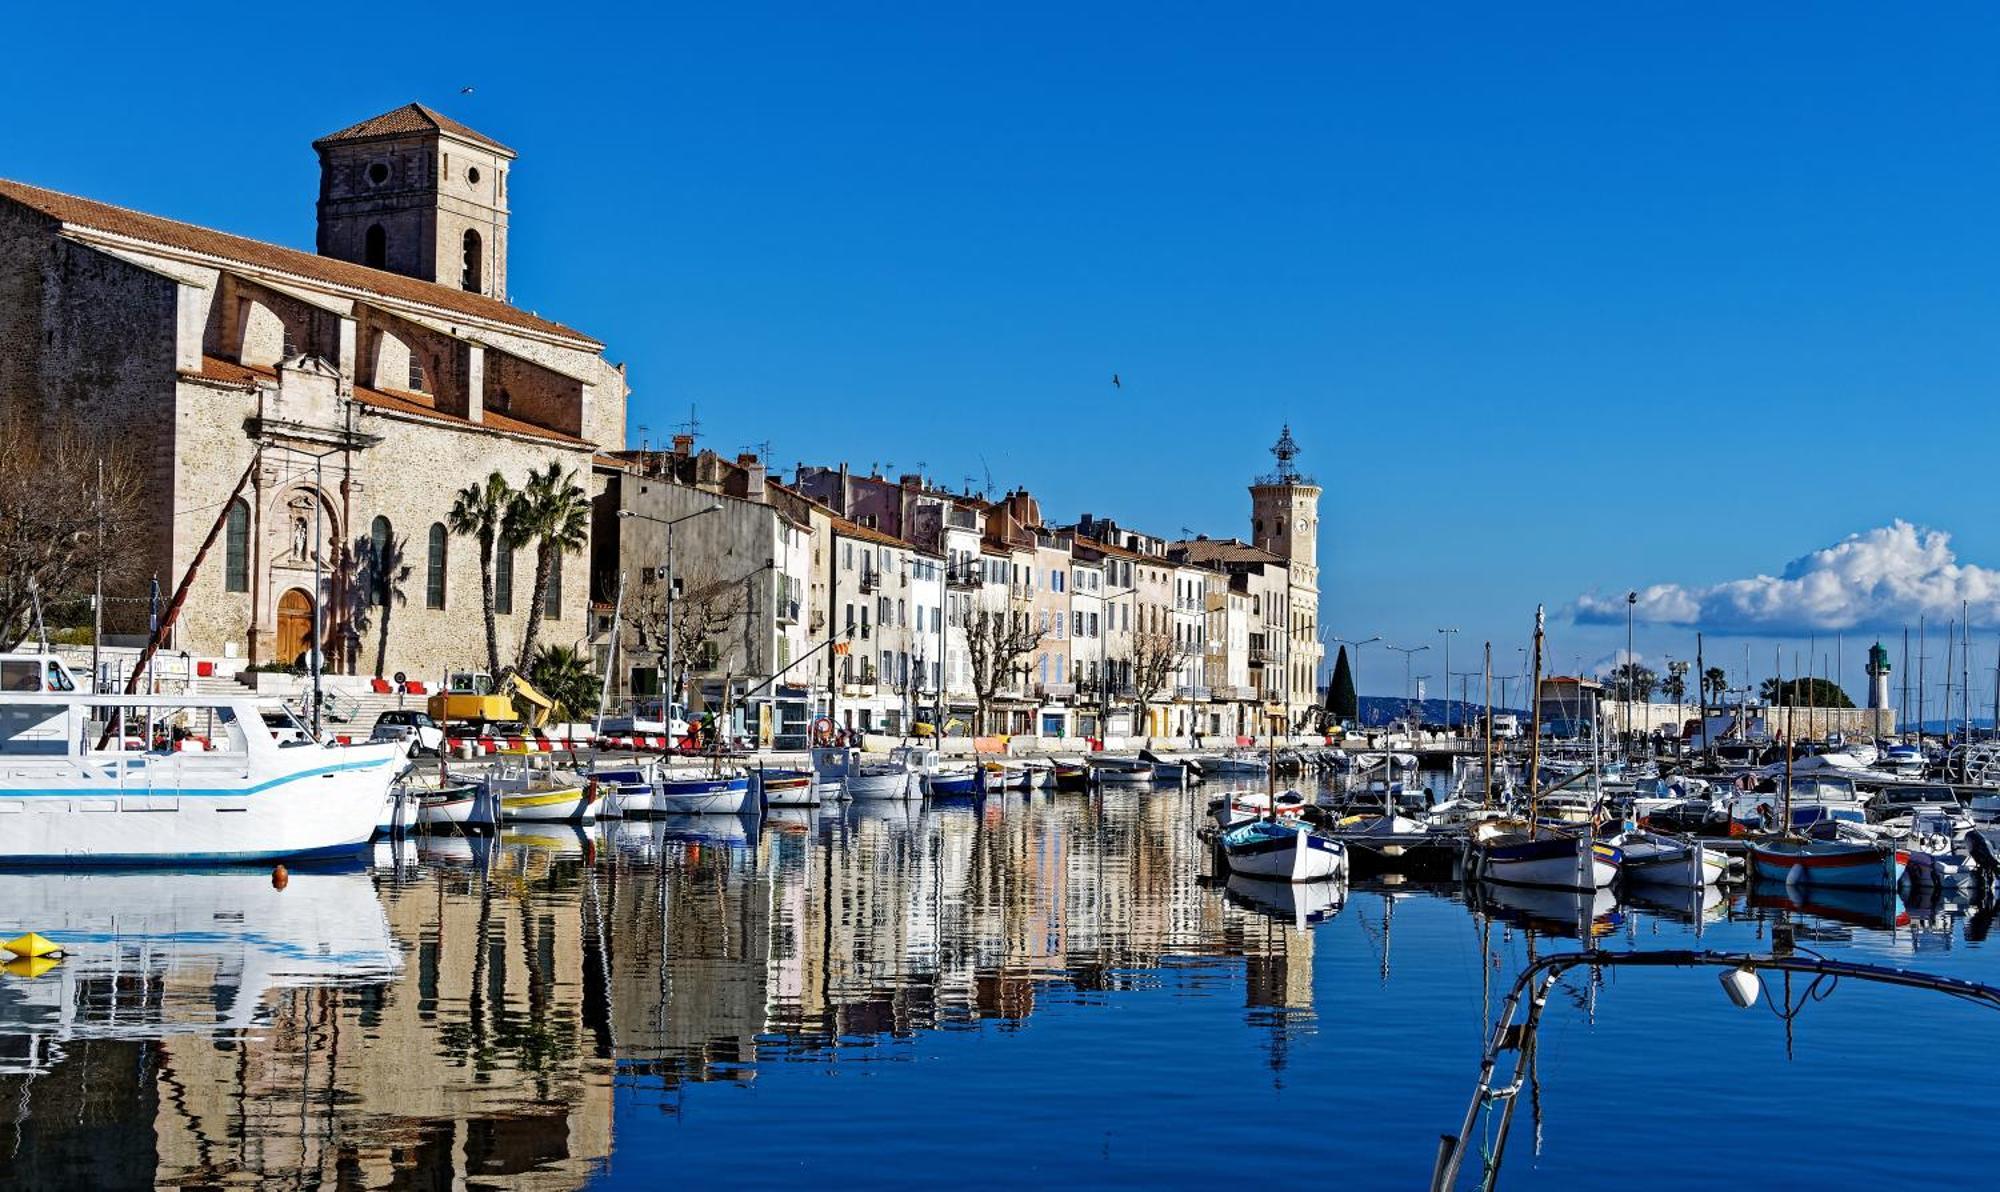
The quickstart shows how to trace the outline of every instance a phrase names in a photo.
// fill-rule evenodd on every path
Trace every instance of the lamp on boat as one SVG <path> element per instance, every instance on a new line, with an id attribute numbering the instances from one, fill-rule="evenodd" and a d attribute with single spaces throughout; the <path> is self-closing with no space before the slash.
<path id="1" fill-rule="evenodd" d="M 1753 968 L 1746 965 L 1724 971 L 1719 978 L 1724 991 L 1734 1005 L 1744 1009 L 1754 1006 L 1759 998 L 1762 986 L 1761 980 Z"/>

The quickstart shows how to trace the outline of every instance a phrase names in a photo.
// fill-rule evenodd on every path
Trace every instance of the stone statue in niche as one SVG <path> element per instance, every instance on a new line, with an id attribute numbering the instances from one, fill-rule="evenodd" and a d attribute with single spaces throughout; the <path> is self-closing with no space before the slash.
<path id="1" fill-rule="evenodd" d="M 302 494 L 289 502 L 290 519 L 292 530 L 292 556 L 296 561 L 306 562 L 311 560 L 312 526 L 312 499 Z"/>

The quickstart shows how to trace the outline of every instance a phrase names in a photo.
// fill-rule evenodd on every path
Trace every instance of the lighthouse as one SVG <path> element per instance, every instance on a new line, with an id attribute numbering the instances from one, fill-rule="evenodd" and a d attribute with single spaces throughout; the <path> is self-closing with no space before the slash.
<path id="1" fill-rule="evenodd" d="M 1869 649 L 1866 673 L 1869 678 L 1869 688 L 1867 708 L 1871 710 L 1883 710 L 1889 708 L 1889 678 L 1891 671 L 1888 653 L 1879 641 Z"/>

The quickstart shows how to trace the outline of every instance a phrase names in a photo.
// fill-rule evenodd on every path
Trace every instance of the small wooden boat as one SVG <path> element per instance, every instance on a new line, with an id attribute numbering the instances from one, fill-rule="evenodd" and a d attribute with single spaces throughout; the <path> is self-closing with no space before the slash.
<path id="1" fill-rule="evenodd" d="M 1894 891 L 1898 886 L 1909 862 L 1908 852 L 1887 841 L 1786 839 L 1750 843 L 1749 853 L 1752 870 L 1759 880 L 1850 889 Z"/>
<path id="2" fill-rule="evenodd" d="M 410 781 L 408 788 L 417 797 L 417 825 L 427 829 L 443 828 L 470 831 L 492 831 L 497 825 L 496 809 L 478 783 L 454 778 L 441 779 L 432 775 Z"/>
<path id="3" fill-rule="evenodd" d="M 501 789 L 498 795 L 501 819 L 505 822 L 549 823 L 566 824 L 589 822 L 595 818 L 593 807 L 593 789 L 587 785 L 575 786 L 558 784 L 542 788 L 533 788 L 511 793 Z"/>
<path id="4" fill-rule="evenodd" d="M 804 807 L 819 805 L 821 798 L 815 776 L 811 770 L 766 769 L 757 771 L 758 788 L 765 805 L 772 807 Z"/>
<path id="5" fill-rule="evenodd" d="M 1209 803 L 1209 812 L 1220 830 L 1227 831 L 1260 818 L 1269 818 L 1275 800 L 1278 818 L 1295 820 L 1302 814 L 1309 801 L 1300 791 L 1287 789 L 1273 795 L 1263 791 L 1237 790 L 1218 797 Z"/>
<path id="6" fill-rule="evenodd" d="M 933 797 L 965 796 L 979 794 L 983 788 L 983 769 L 974 765 L 960 768 L 941 769 L 924 776 L 924 786 L 927 794 Z"/>
<path id="7" fill-rule="evenodd" d="M 879 762 L 864 762 L 849 768 L 845 781 L 845 789 L 849 798 L 856 800 L 909 800 L 922 798 L 922 786 L 918 772 L 905 759 Z"/>
<path id="8" fill-rule="evenodd" d="M 1608 840 L 1623 854 L 1622 871 L 1628 880 L 1686 888 L 1713 884 L 1724 880 L 1729 870 L 1729 858 L 1719 850 L 1707 847 L 1699 841 L 1645 832 L 1629 832 Z"/>
<path id="9" fill-rule="evenodd" d="M 586 782 L 595 781 L 598 786 L 598 800 L 596 806 L 596 818 L 603 820 L 643 818 L 652 814 L 655 808 L 655 787 L 648 767 L 632 766 L 593 770 L 586 775 Z"/>
<path id="10" fill-rule="evenodd" d="M 1090 774 L 1085 760 L 1075 758 L 1061 758 L 1054 761 L 1054 783 L 1057 789 L 1073 791 L 1087 789 Z"/>
<path id="11" fill-rule="evenodd" d="M 656 811 L 662 814 L 736 814 L 746 809 L 752 802 L 749 780 L 745 775 L 726 776 L 683 773 L 668 772 L 662 775 L 655 800 Z"/>
<path id="12" fill-rule="evenodd" d="M 1088 764 L 1091 781 L 1104 785 L 1152 785 L 1154 781 L 1154 768 L 1152 764 L 1136 758 L 1092 758 Z"/>
<path id="13" fill-rule="evenodd" d="M 1473 829 L 1480 876 L 1494 883 L 1571 890 L 1591 890 L 1609 887 L 1617 877 L 1623 856 L 1616 847 L 1594 840 L 1589 833 L 1571 833 L 1545 828 L 1513 832 L 1494 825 L 1481 824 Z"/>
<path id="14" fill-rule="evenodd" d="M 1299 820 L 1259 819 L 1224 832 L 1220 842 L 1231 873 L 1290 882 L 1308 882 L 1341 877 L 1346 873 L 1346 848 L 1341 842 L 1315 833 Z"/>

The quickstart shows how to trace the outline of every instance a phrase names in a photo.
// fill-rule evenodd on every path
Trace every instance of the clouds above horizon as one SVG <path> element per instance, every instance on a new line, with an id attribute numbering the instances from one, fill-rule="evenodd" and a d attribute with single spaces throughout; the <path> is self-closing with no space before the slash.
<path id="1" fill-rule="evenodd" d="M 1844 630 L 1884 631 L 1915 624 L 1919 615 L 1939 622 L 1960 617 L 1963 606 L 1969 604 L 1971 621 L 1980 626 L 2000 625 L 2000 570 L 1958 562 L 1948 532 L 1919 527 L 1899 519 L 1889 525 L 1853 534 L 1833 545 L 1792 560 L 1777 576 L 1761 575 L 1703 586 L 1664 583 L 1637 590 L 1636 619 L 1647 624 L 1682 625 L 1724 635 L 1781 635 Z M 1570 612 L 1578 624 L 1622 624 L 1626 616 L 1626 594 L 1580 595 Z"/>

